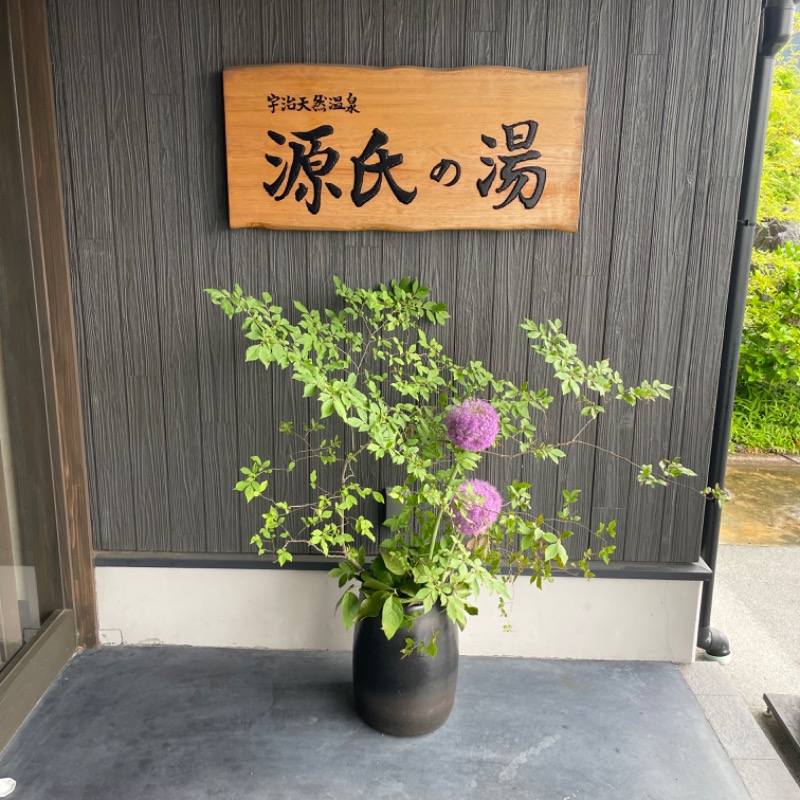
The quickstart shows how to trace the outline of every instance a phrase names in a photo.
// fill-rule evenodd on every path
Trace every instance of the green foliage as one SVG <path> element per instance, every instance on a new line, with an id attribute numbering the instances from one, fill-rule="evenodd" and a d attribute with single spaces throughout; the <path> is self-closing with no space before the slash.
<path id="1" fill-rule="evenodd" d="M 800 220 L 800 55 L 795 53 L 784 57 L 776 66 L 773 83 L 758 212 L 759 219 Z"/>
<path id="2" fill-rule="evenodd" d="M 797 388 L 800 378 L 800 253 L 797 246 L 789 245 L 771 253 L 754 251 L 749 285 L 736 397 L 731 430 L 731 446 L 737 445 L 747 449 L 764 451 L 797 452 L 799 435 L 798 422 L 800 407 Z M 759 220 L 777 219 L 800 222 L 800 52 L 783 51 L 775 68 L 759 203 Z M 795 18 L 795 32 L 800 31 L 800 13 Z"/>
<path id="3" fill-rule="evenodd" d="M 340 559 L 330 573 L 344 592 L 340 601 L 344 623 L 348 628 L 361 618 L 379 616 L 388 639 L 410 624 L 413 617 L 439 604 L 461 628 L 477 610 L 472 603 L 482 589 L 495 595 L 502 611 L 510 598 L 509 585 L 524 573 L 540 588 L 559 569 L 574 568 L 590 578 L 592 559 L 609 560 L 616 531 L 614 522 L 597 527 L 598 551 L 587 550 L 579 560 L 570 563 L 564 542 L 578 530 L 588 530 L 573 511 L 580 491 L 566 491 L 556 519 L 546 519 L 531 507 L 530 484 L 516 480 L 504 488 L 506 502 L 496 521 L 471 540 L 459 533 L 458 515 L 465 513 L 458 485 L 488 457 L 516 458 L 531 457 L 560 462 L 573 445 L 586 444 L 580 437 L 554 445 L 539 438 L 538 427 L 553 399 L 549 393 L 493 376 L 480 361 L 456 364 L 430 332 L 449 318 L 445 305 L 430 300 L 428 289 L 407 278 L 371 290 L 350 288 L 334 278 L 340 310 L 310 310 L 295 301 L 293 319 L 265 293 L 260 299 L 244 295 L 238 286 L 232 291 L 208 290 L 211 300 L 230 317 L 241 313 L 243 334 L 250 342 L 245 359 L 288 370 L 317 408 L 316 418 L 300 428 L 284 421 L 279 429 L 297 445 L 285 467 L 254 456 L 235 487 L 249 501 L 266 502 L 262 528 L 251 539 L 260 554 L 270 553 L 282 564 L 291 559 L 287 546 L 304 541 L 319 553 Z M 670 387 L 657 381 L 628 386 L 606 361 L 584 364 L 556 321 L 538 325 L 528 320 L 521 324 L 535 351 L 551 364 L 564 395 L 572 396 L 590 425 L 609 401 L 635 404 L 668 397 Z M 360 483 L 358 464 L 365 459 L 387 460 L 401 469 L 406 479 L 389 492 L 401 510 L 386 522 L 392 534 L 370 562 L 355 535 L 376 541 L 371 521 L 361 513 L 364 499 L 385 500 L 377 488 Z M 501 429 L 494 447 L 482 453 L 463 450 L 451 443 L 442 420 L 453 406 L 472 398 L 490 398 Z M 308 465 L 312 502 L 296 505 L 271 495 L 272 476 L 280 469 L 291 473 L 301 461 Z M 657 470 L 645 464 L 643 483 L 659 485 L 693 473 L 675 459 L 661 461 Z M 404 637 L 407 652 L 435 653 L 435 641 L 419 643 Z"/>
<path id="4" fill-rule="evenodd" d="M 800 245 L 789 244 L 770 253 L 754 251 L 749 283 L 738 378 L 740 392 L 744 386 L 758 386 L 764 389 L 782 389 L 788 386 L 800 386 Z"/>
<path id="5" fill-rule="evenodd" d="M 731 432 L 731 442 L 748 450 L 766 452 L 800 453 L 800 389 L 789 387 L 766 389 L 757 385 L 745 385 L 738 388 L 733 414 Z"/>
<path id="6" fill-rule="evenodd" d="M 438 649 L 436 643 L 438 632 L 434 632 L 430 641 L 424 641 L 416 642 L 410 637 L 405 637 L 405 645 L 401 652 L 403 658 L 415 653 L 422 655 L 428 655 L 432 657 L 436 656 Z"/>

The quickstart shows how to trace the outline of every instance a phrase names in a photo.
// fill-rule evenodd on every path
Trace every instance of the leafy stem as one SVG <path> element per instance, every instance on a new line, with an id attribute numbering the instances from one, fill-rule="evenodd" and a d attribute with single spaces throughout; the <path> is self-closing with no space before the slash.
<path id="1" fill-rule="evenodd" d="M 547 442 L 547 418 L 554 398 L 548 391 L 496 377 L 479 361 L 455 362 L 429 331 L 449 318 L 445 305 L 429 299 L 429 290 L 410 278 L 367 289 L 353 289 L 334 278 L 339 309 L 310 310 L 296 301 L 291 319 L 267 292 L 259 298 L 246 296 L 238 285 L 231 291 L 208 289 L 212 301 L 230 317 L 242 314 L 248 361 L 287 370 L 318 410 L 318 419 L 307 419 L 296 434 L 291 422 L 281 423 L 280 432 L 295 437 L 288 465 L 253 456 L 235 487 L 246 499 L 266 502 L 262 525 L 251 540 L 260 553 L 272 553 L 281 565 L 292 560 L 289 546 L 299 543 L 339 562 L 331 572 L 343 590 L 342 613 L 347 626 L 364 617 L 382 615 L 384 633 L 390 638 L 411 619 L 406 608 L 419 603 L 426 612 L 438 603 L 461 628 L 477 610 L 472 600 L 482 588 L 495 595 L 503 614 L 511 583 L 525 572 L 538 588 L 570 563 L 565 541 L 577 531 L 586 531 L 574 509 L 580 491 L 563 491 L 563 504 L 555 515 L 532 510 L 531 484 L 517 479 L 498 487 L 476 479 L 455 513 L 449 511 L 458 482 L 478 470 L 484 455 L 501 459 L 534 458 L 559 463 L 575 443 L 609 453 L 581 436 L 609 404 L 619 401 L 631 406 L 668 397 L 671 387 L 656 380 L 629 385 L 607 361 L 583 362 L 558 321 L 522 324 L 532 347 L 550 366 L 564 396 L 572 396 L 585 422 L 574 437 L 561 445 Z M 385 521 L 394 536 L 381 542 L 379 554 L 369 559 L 364 541 L 375 542 L 376 503 L 384 503 L 383 486 L 370 486 L 359 467 L 368 458 L 386 465 L 372 474 L 394 483 L 389 496 L 400 503 L 400 511 Z M 641 465 L 611 453 L 638 468 L 637 481 L 646 486 L 661 486 L 694 474 L 676 459 Z M 470 415 L 477 406 L 492 417 L 488 439 L 477 449 L 462 450 L 448 434 L 460 417 L 466 430 L 484 430 Z M 611 557 L 616 529 L 614 521 L 600 524 L 591 532 L 603 542 L 596 554 L 588 547 L 576 565 L 590 578 L 589 559 Z M 274 474 L 279 472 L 295 498 L 304 496 L 306 479 L 313 501 L 299 504 L 275 497 Z M 717 487 L 702 492 L 719 500 L 724 492 Z"/>
<path id="2" fill-rule="evenodd" d="M 452 488 L 460 470 L 457 460 L 453 466 L 446 487 L 443 500 L 440 506 L 431 535 L 431 541 L 428 556 L 429 560 L 433 559 L 434 552 L 440 526 L 445 510 L 447 501 L 451 494 Z"/>

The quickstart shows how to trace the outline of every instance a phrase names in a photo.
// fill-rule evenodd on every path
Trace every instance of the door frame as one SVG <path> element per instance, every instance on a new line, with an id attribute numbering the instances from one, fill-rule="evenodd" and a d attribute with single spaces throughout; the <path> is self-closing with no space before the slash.
<path id="1" fill-rule="evenodd" d="M 21 198 L 26 213 L 38 330 L 57 538 L 65 608 L 54 613 L 4 669 L 0 687 L 0 748 L 4 745 L 61 668 L 79 647 L 96 647 L 98 634 L 87 472 L 68 249 L 64 213 L 46 0 L 0 0 L 0 14 L 5 17 L 8 36 L 0 40 L 0 64 L 12 62 L 19 140 L 13 144 L 22 173 Z"/>

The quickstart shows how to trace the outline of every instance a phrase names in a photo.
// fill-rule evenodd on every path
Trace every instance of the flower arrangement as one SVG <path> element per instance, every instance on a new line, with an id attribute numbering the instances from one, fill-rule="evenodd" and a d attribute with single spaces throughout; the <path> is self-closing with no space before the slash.
<path id="1" fill-rule="evenodd" d="M 334 278 L 340 309 L 318 312 L 295 302 L 296 323 L 265 293 L 260 299 L 244 295 L 237 285 L 233 291 L 208 289 L 211 300 L 229 316 L 244 314 L 242 329 L 250 342 L 245 359 L 288 369 L 303 388 L 303 397 L 316 399 L 320 416 L 297 429 L 293 422 L 281 422 L 280 431 L 297 442 L 296 454 L 282 466 L 254 455 L 235 488 L 249 501 L 266 501 L 262 527 L 251 539 L 260 554 L 271 553 L 282 566 L 293 558 L 289 545 L 300 542 L 337 562 L 330 573 L 344 590 L 340 602 L 346 627 L 365 617 L 379 617 L 387 639 L 438 603 L 462 629 L 477 610 L 473 603 L 481 589 L 495 595 L 504 614 L 510 585 L 524 574 L 540 588 L 559 569 L 574 568 L 590 578 L 592 559 L 608 560 L 614 548 L 615 523 L 601 524 L 593 532 L 599 546 L 571 562 L 564 543 L 582 523 L 573 510 L 580 491 L 563 491 L 563 505 L 553 521 L 532 509 L 531 484 L 516 480 L 501 488 L 473 476 L 484 458 L 538 458 L 559 462 L 581 436 L 558 446 L 540 440 L 536 426 L 554 399 L 549 393 L 493 376 L 479 361 L 458 365 L 429 331 L 449 318 L 445 305 L 429 299 L 429 290 L 408 278 L 372 289 L 353 289 Z M 628 387 L 606 361 L 584 364 L 556 321 L 538 324 L 526 319 L 521 325 L 534 350 L 551 365 L 565 395 L 571 395 L 590 425 L 609 401 L 633 404 L 669 397 L 670 387 L 656 380 Z M 381 488 L 361 481 L 359 465 L 366 458 L 392 463 L 405 476 L 388 494 L 400 510 L 384 522 L 392 535 L 380 542 L 378 554 L 370 558 L 356 537 L 376 542 L 375 523 L 364 506 L 369 502 L 386 503 Z M 277 470 L 306 475 L 314 499 L 300 504 L 271 495 L 271 477 Z M 674 459 L 638 468 L 641 484 L 656 486 L 694 473 Z M 436 643 L 405 639 L 405 652 L 436 653 Z M 700 490 L 722 501 L 720 489 Z"/>

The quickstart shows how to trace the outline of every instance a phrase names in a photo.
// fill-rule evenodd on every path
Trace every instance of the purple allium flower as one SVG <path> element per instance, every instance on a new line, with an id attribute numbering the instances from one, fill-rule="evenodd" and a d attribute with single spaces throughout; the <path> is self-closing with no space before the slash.
<path id="1" fill-rule="evenodd" d="M 444 418 L 444 423 L 448 436 L 453 444 L 461 449 L 476 452 L 484 450 L 492 446 L 499 432 L 499 422 L 497 413 L 491 404 L 484 400 L 468 399 L 459 405 L 452 408 Z"/>
<path id="2" fill-rule="evenodd" d="M 481 534 L 498 518 L 502 505 L 502 499 L 497 489 L 491 484 L 482 480 L 473 480 L 461 483 L 458 488 L 456 496 L 451 502 L 450 506 L 453 528 L 467 538 L 471 538 Z"/>

